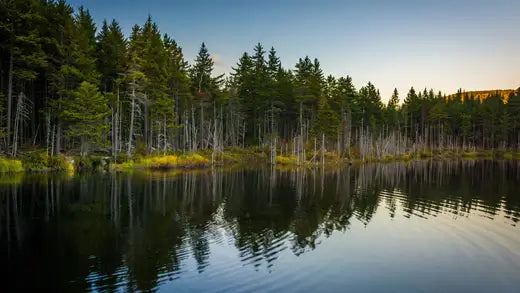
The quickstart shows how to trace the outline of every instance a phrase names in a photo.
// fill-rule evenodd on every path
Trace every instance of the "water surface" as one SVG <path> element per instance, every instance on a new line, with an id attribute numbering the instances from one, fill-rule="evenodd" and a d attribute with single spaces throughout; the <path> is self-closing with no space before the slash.
<path id="1" fill-rule="evenodd" d="M 213 170 L 184 173 L 145 173 L 22 175 L 0 177 L 0 236 L 3 277 L 9 291 L 22 288 L 48 288 L 69 291 L 94 291 L 264 292 L 520 292 L 520 164 L 516 162 L 471 161 L 467 162 L 426 162 L 398 163 L 326 170 L 280 170 L 265 168 L 230 170 Z"/>

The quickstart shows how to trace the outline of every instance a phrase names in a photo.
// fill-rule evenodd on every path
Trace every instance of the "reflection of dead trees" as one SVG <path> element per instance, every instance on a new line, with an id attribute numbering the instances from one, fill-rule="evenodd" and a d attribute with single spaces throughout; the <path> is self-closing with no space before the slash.
<path id="1" fill-rule="evenodd" d="M 109 208 L 110 206 L 110 217 L 117 227 L 119 225 L 119 221 L 120 213 L 119 211 L 121 207 L 121 183 L 119 174 L 114 174 L 111 179 L 111 184 L 110 203 Z"/>

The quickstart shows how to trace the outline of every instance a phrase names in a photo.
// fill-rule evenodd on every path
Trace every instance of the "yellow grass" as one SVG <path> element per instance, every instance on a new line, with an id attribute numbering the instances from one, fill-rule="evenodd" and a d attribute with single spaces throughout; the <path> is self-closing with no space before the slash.
<path id="1" fill-rule="evenodd" d="M 142 169 L 163 169 L 186 168 L 197 168 L 209 166 L 210 160 L 198 154 L 194 154 L 192 155 L 183 155 L 179 156 L 175 155 L 157 156 L 147 157 L 131 161 L 118 164 L 113 164 L 113 168 L 117 170 Z"/>
<path id="2" fill-rule="evenodd" d="M 0 173 L 11 173 L 22 172 L 25 170 L 24 169 L 20 160 L 14 160 L 10 159 L 0 158 Z"/>
<path id="3" fill-rule="evenodd" d="M 290 156 L 276 156 L 276 164 L 285 165 L 289 165 L 296 164 L 297 162 L 296 157 L 292 155 Z"/>

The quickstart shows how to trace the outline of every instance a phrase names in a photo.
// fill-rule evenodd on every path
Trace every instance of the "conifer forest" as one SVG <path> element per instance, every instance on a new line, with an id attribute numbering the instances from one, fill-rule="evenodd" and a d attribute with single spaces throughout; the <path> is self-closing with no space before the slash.
<path id="1" fill-rule="evenodd" d="M 520 7 L 520 1 L 503 0 L 485 1 L 459 0 L 422 1 L 216 0 L 0 0 L 0 255 L 2 292 L 370 292 L 477 292 L 520 292 Z"/>
<path id="2" fill-rule="evenodd" d="M 319 59 L 302 55 L 296 64 L 285 64 L 277 55 L 276 48 L 268 48 L 259 43 L 246 50 L 237 61 L 230 74 L 215 75 L 211 47 L 202 42 L 196 60 L 186 60 L 182 48 L 167 32 L 161 30 L 149 15 L 142 24 L 134 25 L 129 36 L 124 35 L 116 19 L 96 24 L 87 8 L 72 9 L 65 1 L 6 0 L 0 2 L 0 114 L 0 147 L 3 157 L 17 157 L 26 150 L 41 149 L 50 157 L 65 154 L 74 154 L 84 157 L 95 153 L 116 159 L 129 160 L 137 154 L 144 155 L 211 151 L 217 154 L 231 148 L 257 148 L 266 150 L 272 161 L 278 155 L 293 156 L 298 160 L 312 160 L 324 152 L 333 153 L 342 158 L 379 158 L 434 150 L 457 149 L 469 151 L 479 149 L 520 150 L 520 90 L 492 90 L 483 95 L 461 90 L 455 93 L 445 93 L 432 89 L 410 88 L 408 92 L 394 91 L 391 97 L 382 98 L 377 86 L 370 82 L 359 88 L 355 87 L 351 76 L 332 76 L 322 71 Z"/>

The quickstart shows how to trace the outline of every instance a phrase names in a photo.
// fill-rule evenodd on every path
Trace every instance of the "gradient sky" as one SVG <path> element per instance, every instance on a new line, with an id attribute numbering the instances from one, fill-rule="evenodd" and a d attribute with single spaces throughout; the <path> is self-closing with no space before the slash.
<path id="1" fill-rule="evenodd" d="M 162 33 L 168 33 L 181 45 L 188 61 L 192 63 L 200 45 L 204 40 L 215 60 L 217 73 L 229 73 L 244 51 L 251 52 L 256 42 L 261 42 L 266 48 L 275 47 L 285 68 L 293 68 L 298 59 L 307 55 L 320 60 L 324 73 L 339 76 L 351 75 L 357 88 L 370 81 L 380 89 L 384 101 L 388 100 L 394 87 L 398 89 L 402 99 L 411 86 L 421 89 L 425 87 L 453 94 L 459 87 L 467 90 L 508 89 L 520 87 L 520 0 L 414 1 L 283 1 L 157 1 L 87 0 L 69 0 L 74 9 L 82 5 L 89 9 L 99 28 L 103 19 L 117 19 L 127 37 L 133 24 L 143 24 L 149 13 L 158 25 Z"/>

